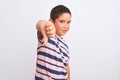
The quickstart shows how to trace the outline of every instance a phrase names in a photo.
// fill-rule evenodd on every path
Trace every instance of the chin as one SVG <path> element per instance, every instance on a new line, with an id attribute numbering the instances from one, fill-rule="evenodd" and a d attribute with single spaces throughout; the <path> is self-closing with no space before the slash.
<path id="1" fill-rule="evenodd" d="M 65 34 L 60 35 L 63 36 L 65 36 Z"/>
<path id="2" fill-rule="evenodd" d="M 64 33 L 62 34 L 57 35 L 60 37 L 65 36 L 66 33 Z"/>

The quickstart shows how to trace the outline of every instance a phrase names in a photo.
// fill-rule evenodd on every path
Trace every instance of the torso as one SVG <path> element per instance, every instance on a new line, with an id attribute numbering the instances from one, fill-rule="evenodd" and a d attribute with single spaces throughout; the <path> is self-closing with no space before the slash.
<path id="1" fill-rule="evenodd" d="M 36 70 L 36 80 L 58 80 L 56 79 L 63 80 L 67 80 L 66 64 L 68 63 L 69 59 L 69 51 L 68 46 L 67 46 L 65 41 L 59 37 L 57 36 L 54 38 L 49 38 L 48 40 L 48 44 L 45 46 L 43 46 L 42 41 L 38 40 L 38 44 L 37 55 Z"/>

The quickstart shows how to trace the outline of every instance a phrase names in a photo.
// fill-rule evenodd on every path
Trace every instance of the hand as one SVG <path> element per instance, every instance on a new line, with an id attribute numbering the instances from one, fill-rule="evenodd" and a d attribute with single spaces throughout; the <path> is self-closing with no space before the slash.
<path id="1" fill-rule="evenodd" d="M 48 38 L 52 38 L 55 37 L 56 31 L 54 24 L 50 21 L 47 21 L 46 24 L 45 31 Z"/>
<path id="2" fill-rule="evenodd" d="M 36 27 L 38 31 L 40 31 L 41 34 L 43 38 L 42 38 L 44 41 L 43 45 L 47 45 L 48 39 L 48 38 L 45 32 L 46 21 L 45 20 L 41 20 L 37 22 Z"/>
<path id="3" fill-rule="evenodd" d="M 36 25 L 37 30 L 40 31 L 43 37 L 44 43 L 42 44 L 46 46 L 48 42 L 48 38 L 52 38 L 55 37 L 55 32 L 56 34 L 55 30 L 56 32 L 54 25 L 51 21 L 40 20 L 39 22 L 38 20 L 38 23 Z"/>
<path id="4" fill-rule="evenodd" d="M 68 77 L 68 80 L 70 80 L 70 77 Z"/>
<path id="5" fill-rule="evenodd" d="M 68 63 L 66 69 L 68 76 L 68 80 L 70 80 L 70 67 Z"/>

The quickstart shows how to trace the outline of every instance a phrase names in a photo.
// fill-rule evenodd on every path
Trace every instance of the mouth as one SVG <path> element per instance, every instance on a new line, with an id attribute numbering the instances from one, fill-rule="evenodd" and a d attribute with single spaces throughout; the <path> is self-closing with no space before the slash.
<path id="1" fill-rule="evenodd" d="M 63 33 L 66 33 L 68 31 L 66 30 L 62 30 Z"/>

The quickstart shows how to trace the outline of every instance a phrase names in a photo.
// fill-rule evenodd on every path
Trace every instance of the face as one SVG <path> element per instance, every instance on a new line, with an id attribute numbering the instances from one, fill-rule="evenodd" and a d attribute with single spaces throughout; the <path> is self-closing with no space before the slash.
<path id="1" fill-rule="evenodd" d="M 63 36 L 69 31 L 71 19 L 71 15 L 68 13 L 64 13 L 60 15 L 54 22 L 54 23 L 56 30 L 56 34 L 61 37 L 62 36 Z"/>

